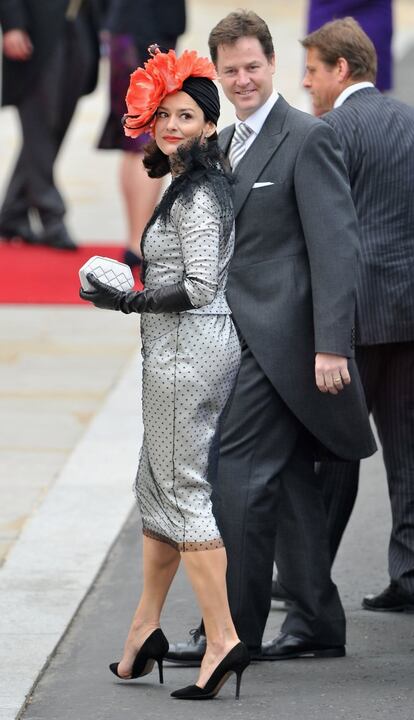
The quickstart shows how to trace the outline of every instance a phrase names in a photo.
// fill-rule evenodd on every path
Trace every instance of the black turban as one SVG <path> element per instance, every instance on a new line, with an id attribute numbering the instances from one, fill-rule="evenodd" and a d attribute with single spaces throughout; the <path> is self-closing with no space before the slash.
<path id="1" fill-rule="evenodd" d="M 192 98 L 199 106 L 203 111 L 206 119 L 217 125 L 220 113 L 220 104 L 218 91 L 214 82 L 208 78 L 202 77 L 195 77 L 189 76 L 183 83 L 182 90 L 192 97 Z"/>

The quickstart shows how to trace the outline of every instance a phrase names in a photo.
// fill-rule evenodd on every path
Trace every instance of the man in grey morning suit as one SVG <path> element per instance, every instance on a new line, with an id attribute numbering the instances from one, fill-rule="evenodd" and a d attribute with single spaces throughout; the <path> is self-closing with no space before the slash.
<path id="1" fill-rule="evenodd" d="M 389 547 L 389 571 L 391 583 L 381 594 L 364 597 L 363 608 L 382 611 L 414 611 L 414 208 L 414 109 L 380 93 L 374 86 L 376 67 L 375 50 L 369 38 L 352 17 L 328 23 L 306 37 L 302 43 L 308 51 L 304 85 L 311 93 L 315 114 L 320 115 L 336 132 L 342 148 L 351 183 L 352 194 L 360 223 L 361 249 L 357 288 L 357 340 L 356 357 L 369 408 L 373 415 L 382 445 L 392 509 L 392 529 Z M 321 464 L 321 475 L 325 483 L 329 520 L 331 550 L 333 559 L 352 510 L 358 487 L 359 463 Z"/>
<path id="2" fill-rule="evenodd" d="M 233 162 L 235 178 L 236 243 L 226 293 L 242 342 L 241 368 L 232 399 L 222 423 L 217 477 L 212 477 L 214 508 L 227 550 L 229 600 L 238 635 L 246 642 L 254 658 L 265 660 L 302 657 L 335 657 L 345 654 L 345 620 L 337 589 L 331 580 L 326 521 L 320 485 L 313 472 L 315 446 L 350 460 L 370 455 L 375 449 L 359 378 L 353 359 L 354 287 L 358 244 L 357 223 L 344 166 L 334 132 L 327 125 L 290 107 L 272 88 L 275 63 L 272 39 L 267 26 L 254 12 L 237 11 L 224 18 L 210 33 L 210 51 L 226 96 L 235 106 L 238 121 L 220 134 L 220 144 Z M 273 557 L 277 530 L 278 567 L 287 590 L 295 598 L 277 639 L 261 644 L 270 604 Z M 195 663 L 205 649 L 198 633 L 189 644 L 173 644 L 167 657 L 173 661 Z M 241 133 L 245 139 L 245 154 L 235 145 Z M 246 122 L 239 134 L 240 121 Z"/>

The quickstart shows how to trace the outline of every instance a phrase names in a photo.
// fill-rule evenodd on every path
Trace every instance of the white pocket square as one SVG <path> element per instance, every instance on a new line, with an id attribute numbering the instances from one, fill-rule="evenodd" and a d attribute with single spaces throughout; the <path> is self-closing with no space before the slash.
<path id="1" fill-rule="evenodd" d="M 252 187 L 252 189 L 257 188 L 274 185 L 274 183 L 272 182 L 256 182 Z"/>

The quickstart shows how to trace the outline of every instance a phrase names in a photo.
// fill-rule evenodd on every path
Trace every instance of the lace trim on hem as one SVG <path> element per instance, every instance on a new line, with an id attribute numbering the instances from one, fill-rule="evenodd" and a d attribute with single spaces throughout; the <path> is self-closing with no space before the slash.
<path id="1" fill-rule="evenodd" d="M 211 550 L 218 549 L 225 546 L 221 537 L 207 541 L 191 541 L 177 542 L 167 537 L 148 529 L 143 528 L 143 535 L 155 540 L 168 544 L 178 551 L 181 552 L 187 552 Z"/>

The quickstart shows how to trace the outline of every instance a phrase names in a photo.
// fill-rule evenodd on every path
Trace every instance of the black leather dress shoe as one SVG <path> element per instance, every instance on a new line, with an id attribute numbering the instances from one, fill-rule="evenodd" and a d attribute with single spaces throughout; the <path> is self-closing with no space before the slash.
<path id="1" fill-rule="evenodd" d="M 199 667 L 206 650 L 206 638 L 199 627 L 194 629 L 190 630 L 190 639 L 186 642 L 180 642 L 169 645 L 169 649 L 165 657 L 165 660 L 180 665 L 190 667 Z"/>
<path id="2" fill-rule="evenodd" d="M 31 244 L 38 244 L 38 239 L 37 235 L 33 232 L 29 226 L 19 227 L 4 226 L 0 226 L 0 238 L 7 241 L 20 240 L 26 243 Z"/>
<path id="3" fill-rule="evenodd" d="M 368 610 L 380 612 L 401 612 L 414 613 L 414 595 L 407 592 L 400 587 L 397 582 L 391 581 L 390 585 L 381 593 L 377 595 L 370 594 L 364 597 L 362 603 L 362 607 Z"/>
<path id="4" fill-rule="evenodd" d="M 344 645 L 332 646 L 318 643 L 314 641 L 285 633 L 280 633 L 274 640 L 268 641 L 262 644 L 262 648 L 261 655 L 254 659 L 266 661 L 283 660 L 299 658 L 332 658 L 345 656 L 345 649 Z"/>

